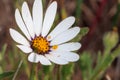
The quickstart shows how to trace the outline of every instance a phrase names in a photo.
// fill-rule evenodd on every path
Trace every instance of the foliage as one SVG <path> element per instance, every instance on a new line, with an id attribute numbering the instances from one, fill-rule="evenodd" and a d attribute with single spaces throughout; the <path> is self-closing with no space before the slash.
<path id="1" fill-rule="evenodd" d="M 81 56 L 81 60 L 80 58 L 79 63 L 80 68 L 82 71 L 83 80 L 97 80 L 101 79 L 106 70 L 111 64 L 116 57 L 119 56 L 120 48 L 120 46 L 119 46 L 113 50 L 112 50 L 118 42 L 118 33 L 114 31 L 113 31 L 106 33 L 103 40 L 104 42 L 104 44 L 105 48 L 103 53 L 99 51 L 97 54 L 97 57 L 95 61 L 94 62 L 94 58 L 89 54 L 92 54 L 88 51 L 83 52 Z M 94 68 L 93 65 L 93 64 L 96 60 L 96 64 Z"/>
<path id="2" fill-rule="evenodd" d="M 120 50 L 120 46 L 119 46 L 113 50 L 112 49 L 114 48 L 118 41 L 118 35 L 117 31 L 114 31 L 113 29 L 113 31 L 106 33 L 103 39 L 105 48 L 103 52 L 99 51 L 97 54 L 97 57 L 95 58 L 90 54 L 92 53 L 88 51 L 84 51 L 80 56 L 81 57 L 80 59 L 76 65 L 78 65 L 80 70 L 81 70 L 82 74 L 82 79 L 85 80 L 97 80 L 101 79 L 106 70 L 111 64 L 114 59 L 119 55 Z M 61 80 L 68 80 L 72 79 L 72 74 L 74 74 L 75 68 L 75 63 L 71 63 L 67 65 L 61 66 L 56 65 L 48 66 L 41 66 L 41 68 L 37 70 L 37 66 L 40 64 L 33 64 L 33 66 L 34 67 L 30 68 L 28 62 L 26 62 L 26 58 L 28 57 L 24 57 L 22 56 L 26 56 L 22 54 L 21 51 L 19 55 L 25 61 L 18 67 L 23 69 L 19 69 L 17 68 L 15 72 L 17 72 L 17 70 L 23 70 L 24 72 L 30 79 L 35 80 L 43 80 L 41 79 L 48 80 L 55 80 L 59 78 Z M 20 74 L 21 72 L 22 71 L 18 71 L 17 75 L 15 76 L 14 72 L 10 72 L 12 71 L 8 72 L 1 72 L 0 77 L 0 79 L 5 79 L 3 78 L 9 77 L 10 79 L 13 78 L 8 76 L 13 76 L 13 73 L 15 77 L 19 76 L 18 73 Z M 81 32 L 79 34 L 73 41 L 78 41 L 83 36 L 88 32 L 88 28 L 81 28 Z M 1 58 L 0 61 L 3 61 L 5 52 L 6 50 L 6 45 L 4 45 L 0 55 Z M 20 52 L 15 48 L 15 50 L 12 52 L 18 53 L 16 52 Z M 3 68 L 4 65 L 1 65 L 0 67 Z M 33 69 L 33 72 L 30 71 L 30 69 Z M 94 67 L 93 64 L 96 63 L 96 64 Z M 15 53 L 10 54 L 12 55 Z M 34 72 L 37 71 L 38 73 Z M 14 65 L 14 63 L 11 64 Z M 0 70 L 3 71 L 3 69 Z M 11 70 L 14 71 L 14 69 Z M 13 66 L 16 67 L 18 66 Z M 13 57 L 15 57 L 14 55 Z M 11 59 L 10 61 L 12 61 Z M 56 68 L 56 72 L 55 70 Z M 79 39 L 78 38 L 79 36 Z"/>
<path id="3" fill-rule="evenodd" d="M 114 30 L 106 33 L 103 38 L 104 49 L 103 51 L 99 51 L 95 53 L 89 52 L 91 51 L 86 51 L 86 50 L 81 53 L 78 54 L 80 54 L 80 58 L 78 62 L 74 63 L 70 63 L 66 65 L 62 66 L 53 64 L 54 65 L 48 66 L 43 66 L 39 64 L 41 63 L 35 64 L 31 63 L 27 61 L 27 55 L 26 55 L 16 48 L 15 44 L 12 46 L 13 50 L 7 50 L 7 45 L 6 44 L 4 45 L 3 46 L 0 52 L 0 80 L 4 80 L 6 78 L 9 80 L 18 80 L 19 78 L 23 79 L 22 78 L 21 76 L 25 76 L 25 79 L 28 80 L 72 80 L 73 74 L 75 74 L 75 71 L 76 69 L 81 71 L 82 75 L 82 80 L 101 80 L 101 79 L 104 75 L 105 72 L 109 67 L 112 63 L 115 58 L 117 58 L 120 52 L 120 46 L 115 47 L 118 43 L 118 34 L 116 28 Z M 76 3 L 77 3 L 76 6 L 75 10 L 76 24 L 79 24 L 81 15 L 81 8 L 80 6 L 83 2 L 83 0 L 77 0 Z M 82 37 L 86 35 L 89 31 L 89 28 L 85 27 L 83 28 L 81 28 L 81 30 L 77 37 L 71 41 L 80 41 Z M 66 12 L 65 7 L 61 7 L 61 13 L 60 11 L 61 17 L 62 20 L 68 16 Z M 113 26 L 116 25 L 118 16 L 119 16 L 120 10 L 120 5 L 119 3 L 117 14 L 114 16 L 113 21 Z M 14 0 L 15 2 L 15 7 L 16 7 L 20 9 L 22 4 L 24 0 L 20 1 L 21 0 Z M 58 22 L 61 20 L 58 20 L 60 15 L 57 14 L 57 21 L 55 22 Z M 43 0 L 44 6 L 45 9 L 45 4 L 48 2 L 45 0 Z M 93 54 L 96 54 L 94 57 Z M 57 23 L 53 24 L 55 25 Z M 9 69 L 10 71 L 7 70 Z M 29 0 L 25 0 L 27 1 Z M 6 52 L 7 51 L 7 54 Z"/>

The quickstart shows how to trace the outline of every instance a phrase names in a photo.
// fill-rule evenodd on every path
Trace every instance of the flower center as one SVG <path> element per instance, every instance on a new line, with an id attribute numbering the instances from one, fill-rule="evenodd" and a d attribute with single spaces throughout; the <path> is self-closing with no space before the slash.
<path id="1" fill-rule="evenodd" d="M 43 54 L 47 53 L 50 49 L 49 43 L 46 39 L 41 36 L 37 37 L 36 38 L 32 40 L 31 45 L 31 46 L 35 52 L 39 54 Z"/>

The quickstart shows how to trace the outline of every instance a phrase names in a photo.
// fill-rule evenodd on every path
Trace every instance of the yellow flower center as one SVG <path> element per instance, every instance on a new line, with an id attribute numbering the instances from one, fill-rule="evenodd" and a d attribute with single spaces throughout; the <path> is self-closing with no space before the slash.
<path id="1" fill-rule="evenodd" d="M 35 52 L 39 54 L 43 54 L 47 53 L 50 49 L 49 43 L 46 39 L 41 36 L 37 37 L 36 38 L 32 40 L 31 45 L 31 46 Z"/>

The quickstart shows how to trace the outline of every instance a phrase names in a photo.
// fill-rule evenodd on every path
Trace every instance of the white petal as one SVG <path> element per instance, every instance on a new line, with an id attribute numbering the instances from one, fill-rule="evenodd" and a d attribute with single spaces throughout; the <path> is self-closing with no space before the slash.
<path id="1" fill-rule="evenodd" d="M 31 40 L 31 38 L 25 25 L 20 14 L 19 10 L 17 9 L 16 8 L 15 15 L 16 22 L 18 26 L 24 34 L 28 39 L 29 40 Z"/>
<path id="2" fill-rule="evenodd" d="M 50 45 L 54 45 L 63 43 L 68 41 L 72 39 L 79 33 L 80 29 L 79 27 L 76 27 L 69 29 L 65 31 L 59 35 L 54 38 L 51 42 Z"/>
<path id="3" fill-rule="evenodd" d="M 20 44 L 27 45 L 25 46 L 30 46 L 29 42 L 18 32 L 15 30 L 11 28 L 10 29 L 10 34 L 13 40 Z"/>
<path id="4" fill-rule="evenodd" d="M 60 55 L 54 55 L 56 54 L 48 53 L 50 54 L 45 54 L 46 57 L 53 62 L 57 64 L 63 65 L 68 64 L 68 61 L 67 61 L 59 56 Z"/>
<path id="5" fill-rule="evenodd" d="M 39 61 L 39 55 L 35 53 L 30 53 L 30 55 L 28 57 L 28 61 L 38 63 Z"/>
<path id="6" fill-rule="evenodd" d="M 37 53 L 31 53 L 28 57 L 28 59 L 31 63 L 32 62 L 38 63 L 39 62 L 44 65 L 51 65 L 51 63 L 47 58 L 42 55 L 38 55 Z"/>
<path id="7" fill-rule="evenodd" d="M 41 55 L 39 55 L 39 59 L 41 64 L 44 65 L 51 65 L 51 63 L 45 56 Z"/>
<path id="8" fill-rule="evenodd" d="M 73 52 L 63 51 L 54 51 L 56 52 L 51 52 L 51 53 L 60 55 L 63 59 L 68 60 L 66 61 L 74 62 L 79 60 L 79 55 Z"/>
<path id="9" fill-rule="evenodd" d="M 32 19 L 28 6 L 26 2 L 24 2 L 22 6 L 22 16 L 28 30 L 32 38 L 34 38 L 35 35 L 33 27 L 33 23 Z"/>
<path id="10" fill-rule="evenodd" d="M 55 50 L 58 51 L 74 51 L 80 49 L 81 45 L 80 43 L 76 42 L 70 42 L 72 43 L 67 43 L 59 45 L 57 49 Z"/>
<path id="11" fill-rule="evenodd" d="M 44 37 L 47 35 L 50 29 L 51 28 L 54 21 L 57 9 L 57 2 L 55 0 L 52 4 L 51 2 L 51 5 L 48 7 L 46 12 L 45 15 L 43 24 L 42 35 Z"/>
<path id="12" fill-rule="evenodd" d="M 51 38 L 46 38 L 50 41 L 51 40 L 57 35 L 61 33 L 71 27 L 75 21 L 75 18 L 73 17 L 69 17 L 65 19 L 57 25 L 53 31 L 47 36 Z"/>
<path id="13" fill-rule="evenodd" d="M 29 53 L 33 51 L 32 50 L 29 46 L 20 45 L 17 45 L 17 47 L 25 53 Z"/>
<path id="14" fill-rule="evenodd" d="M 42 0 L 35 0 L 35 1 L 33 5 L 33 12 L 32 10 L 33 16 L 33 23 L 35 28 L 34 29 L 37 36 L 39 36 L 41 31 L 42 25 L 43 13 Z"/>

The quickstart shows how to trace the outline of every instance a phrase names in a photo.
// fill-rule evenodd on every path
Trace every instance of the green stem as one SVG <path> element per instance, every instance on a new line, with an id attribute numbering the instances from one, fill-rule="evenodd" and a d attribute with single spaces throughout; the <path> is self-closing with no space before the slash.
<path id="1" fill-rule="evenodd" d="M 36 70 L 36 66 L 33 62 L 32 65 L 30 76 L 30 79 L 28 80 L 35 80 L 35 76 L 36 72 L 35 74 Z"/>
<path id="2" fill-rule="evenodd" d="M 36 74 L 35 76 L 37 69 L 37 65 L 33 63 L 32 62 L 32 66 L 30 75 L 30 79 L 28 80 L 37 80 L 36 76 L 35 78 Z M 34 63 L 36 59 L 36 55 L 34 55 Z"/>
<path id="3" fill-rule="evenodd" d="M 16 80 L 15 79 L 21 66 L 23 62 L 23 60 L 21 60 L 15 73 L 12 80 Z"/>
<path id="4" fill-rule="evenodd" d="M 61 72 L 60 65 L 57 65 L 57 80 L 61 80 Z"/>

